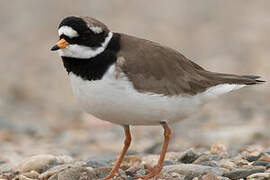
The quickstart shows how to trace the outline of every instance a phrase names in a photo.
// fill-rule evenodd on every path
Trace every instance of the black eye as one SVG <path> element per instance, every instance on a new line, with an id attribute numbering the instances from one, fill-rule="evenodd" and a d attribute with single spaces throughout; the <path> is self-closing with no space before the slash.
<path id="1" fill-rule="evenodd" d="M 60 39 L 65 39 L 68 43 L 73 44 L 74 39 L 73 41 L 74 38 L 71 38 L 63 34 L 60 36 Z"/>

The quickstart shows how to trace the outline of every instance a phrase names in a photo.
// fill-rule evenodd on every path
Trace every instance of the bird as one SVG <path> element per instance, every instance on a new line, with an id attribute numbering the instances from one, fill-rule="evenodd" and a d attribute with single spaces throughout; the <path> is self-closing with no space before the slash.
<path id="1" fill-rule="evenodd" d="M 90 114 L 102 120 L 123 126 L 125 134 L 124 146 L 120 155 L 111 171 L 103 180 L 107 180 L 112 178 L 117 175 L 119 169 L 122 161 L 131 143 L 131 139 L 130 126 L 155 126 L 160 125 L 164 130 L 164 141 L 158 163 L 151 169 L 149 173 L 143 176 L 135 176 L 136 180 L 140 178 L 146 180 L 156 176 L 161 172 L 169 142 L 172 134 L 171 124 L 178 122 L 190 116 L 198 111 L 205 104 L 223 94 L 251 85 L 261 84 L 266 81 L 259 80 L 260 76 L 248 75 L 240 75 L 220 73 L 209 71 L 187 58 L 179 52 L 171 48 L 152 41 L 121 33 L 111 31 L 105 24 L 96 19 L 91 17 L 70 16 L 64 18 L 59 24 L 58 29 L 59 41 L 50 50 L 57 51 L 61 58 L 70 80 L 73 92 L 79 104 L 85 112 Z"/>

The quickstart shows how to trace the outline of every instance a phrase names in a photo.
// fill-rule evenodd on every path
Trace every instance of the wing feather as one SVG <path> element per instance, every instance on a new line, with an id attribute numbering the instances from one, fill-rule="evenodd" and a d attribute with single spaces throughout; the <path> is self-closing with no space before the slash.
<path id="1" fill-rule="evenodd" d="M 188 59 L 177 51 L 154 42 L 138 38 L 123 34 L 121 34 L 120 45 L 120 50 L 117 55 L 121 59 L 125 59 L 120 61 L 116 60 L 122 72 L 124 72 L 128 78 L 133 84 L 134 88 L 141 92 L 154 93 L 171 96 L 183 94 L 188 95 L 194 95 L 216 85 L 229 83 L 230 84 L 257 84 L 258 80 L 254 79 L 253 76 L 242 76 L 227 74 L 223 74 L 210 72 Z"/>

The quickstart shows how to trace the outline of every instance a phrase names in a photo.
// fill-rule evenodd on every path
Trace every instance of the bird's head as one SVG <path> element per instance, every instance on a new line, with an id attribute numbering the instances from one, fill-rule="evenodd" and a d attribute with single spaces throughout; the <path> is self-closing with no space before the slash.
<path id="1" fill-rule="evenodd" d="M 69 57 L 83 59 L 91 58 L 103 52 L 113 35 L 109 30 L 106 25 L 95 19 L 88 17 L 81 17 L 69 16 L 71 17 L 64 18 L 61 22 L 58 27 L 58 34 L 60 39 L 55 46 L 50 49 L 53 51 L 58 51 L 61 57 Z"/>

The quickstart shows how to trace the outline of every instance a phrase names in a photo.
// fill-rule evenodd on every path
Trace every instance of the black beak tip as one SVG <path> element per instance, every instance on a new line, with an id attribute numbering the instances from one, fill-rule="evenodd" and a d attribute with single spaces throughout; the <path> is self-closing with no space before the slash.
<path id="1" fill-rule="evenodd" d="M 54 46 L 51 48 L 51 51 L 55 51 L 61 48 L 57 45 Z"/>

